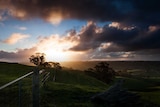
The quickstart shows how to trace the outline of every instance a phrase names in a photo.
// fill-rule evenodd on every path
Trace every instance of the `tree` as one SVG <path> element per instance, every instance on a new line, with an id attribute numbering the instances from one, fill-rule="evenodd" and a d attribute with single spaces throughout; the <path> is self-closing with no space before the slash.
<path id="1" fill-rule="evenodd" d="M 43 53 L 37 53 L 34 55 L 30 56 L 29 61 L 30 59 L 30 62 L 38 66 L 38 67 L 49 68 L 53 68 L 52 71 L 54 69 L 55 72 L 53 74 L 51 71 L 52 75 L 51 73 L 51 78 L 54 78 L 51 80 L 55 81 L 56 79 L 56 74 L 58 70 L 61 70 L 62 66 L 61 68 L 60 63 L 56 62 L 46 62 L 45 59 L 45 54 Z"/>
<path id="2" fill-rule="evenodd" d="M 102 81 L 106 83 L 109 83 L 114 79 L 115 75 L 115 71 L 111 68 L 110 68 L 108 63 L 106 62 L 101 62 L 97 64 L 97 66 L 96 64 L 94 68 L 90 68 L 87 70 L 85 70 L 85 72 L 86 74 L 96 78 L 97 79 Z"/>
<path id="3" fill-rule="evenodd" d="M 50 64 L 52 68 L 54 68 L 55 73 L 54 73 L 53 77 L 53 81 L 56 81 L 56 77 L 57 71 L 61 70 L 62 68 L 60 64 L 61 63 L 55 62 L 49 62 L 49 64 Z"/>
<path id="4" fill-rule="evenodd" d="M 34 55 L 30 56 L 29 61 L 30 59 L 30 62 L 38 66 L 43 66 L 45 62 L 45 54 L 43 53 L 37 53 Z"/>

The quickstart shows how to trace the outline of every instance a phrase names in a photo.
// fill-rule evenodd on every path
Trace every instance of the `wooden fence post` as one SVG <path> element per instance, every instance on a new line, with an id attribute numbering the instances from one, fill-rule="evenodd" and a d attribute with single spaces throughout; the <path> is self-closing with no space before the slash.
<path id="1" fill-rule="evenodd" d="M 36 68 L 33 73 L 33 82 L 32 85 L 33 83 L 32 93 L 33 107 L 39 107 L 39 71 L 37 67 Z"/>

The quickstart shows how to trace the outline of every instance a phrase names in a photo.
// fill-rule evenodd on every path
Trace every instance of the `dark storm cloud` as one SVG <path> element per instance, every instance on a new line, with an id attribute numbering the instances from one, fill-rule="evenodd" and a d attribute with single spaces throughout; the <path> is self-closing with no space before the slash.
<path id="1" fill-rule="evenodd" d="M 1 0 L 0 3 L 1 9 L 3 6 L 3 9 L 12 9 L 11 12 L 15 13 L 14 16 L 19 18 L 26 19 L 24 18 L 40 17 L 46 19 L 49 17 L 52 17 L 51 14 L 60 15 L 63 19 L 67 18 L 84 19 L 91 20 L 89 19 L 98 20 L 106 20 L 106 16 L 111 17 L 109 16 L 113 17 L 116 15 L 111 14 L 110 11 L 112 10 L 116 11 L 113 5 L 111 5 L 111 1 L 110 0 L 106 1 L 107 0 L 101 0 L 99 3 L 99 0 L 64 0 L 66 1 L 62 0 L 13 0 L 15 1 L 9 0 Z M 17 15 L 19 14 L 13 11 L 22 12 L 26 15 Z"/>
<path id="2" fill-rule="evenodd" d="M 0 3 L 0 9 L 9 9 L 10 11 L 9 13 L 13 16 L 24 19 L 29 18 L 36 17 L 40 17 L 46 20 L 49 20 L 49 18 L 53 18 L 58 16 L 58 18 L 67 19 L 79 19 L 84 20 L 105 21 L 114 21 L 132 24 L 144 26 L 160 24 L 160 15 L 159 0 L 1 0 Z"/>
<path id="3" fill-rule="evenodd" d="M 102 27 L 98 27 L 95 23 L 91 22 L 87 25 L 82 28 L 80 32 L 75 32 L 75 30 L 70 30 L 73 32 L 69 32 L 73 35 L 80 38 L 74 40 L 78 42 L 78 44 L 69 49 L 75 51 L 87 51 L 92 50 L 94 58 L 101 52 L 112 52 L 107 56 L 118 57 L 124 57 L 128 55 L 128 57 L 132 57 L 137 55 L 141 55 L 146 54 L 159 56 L 160 44 L 160 15 L 159 0 L 0 0 L 0 11 L 4 11 L 0 15 L 1 19 L 9 15 L 16 18 L 22 19 L 41 18 L 47 21 L 55 23 L 65 19 L 91 20 L 95 22 L 101 21 L 102 22 L 117 22 L 110 25 L 112 26 L 106 25 Z M 102 58 L 107 54 L 102 54 L 98 56 Z M 0 55 L 4 56 L 4 52 L 0 51 Z M 6 53 L 6 55 L 11 54 L 9 55 L 14 55 L 14 53 Z M 124 53 L 132 51 L 132 54 Z M 113 52 L 125 52 L 119 54 Z M 94 52 L 98 50 L 97 54 Z"/>
<path id="4" fill-rule="evenodd" d="M 83 26 L 82 30 L 76 35 L 80 37 L 78 45 L 75 46 L 71 48 L 71 50 L 78 51 L 87 51 L 92 49 L 93 50 L 99 48 L 101 51 L 106 52 L 122 52 L 122 51 L 126 52 L 131 51 L 135 51 L 151 49 L 160 49 L 160 36 L 159 38 L 160 32 L 160 27 L 158 26 L 152 26 L 148 27 L 148 29 L 136 27 L 128 26 L 121 26 L 121 24 L 119 22 L 115 27 L 112 23 L 112 26 L 108 25 L 106 25 L 103 27 L 98 27 L 95 23 L 91 22 L 88 23 L 84 28 Z"/>
<path id="5" fill-rule="evenodd" d="M 137 28 L 130 30 L 125 30 L 113 28 L 115 29 L 111 30 L 110 28 L 105 28 L 103 33 L 102 34 L 101 41 L 104 40 L 108 40 L 106 41 L 111 42 L 115 44 L 120 47 L 123 47 L 124 51 L 133 51 L 147 49 L 156 49 L 160 48 L 160 42 L 159 38 L 160 40 L 159 34 L 160 36 L 160 29 L 154 30 L 156 31 L 149 32 L 149 30 L 141 29 L 141 30 Z"/>
<path id="6" fill-rule="evenodd" d="M 91 49 L 94 49 L 98 47 L 100 43 L 99 42 L 101 41 L 96 41 L 97 37 L 96 35 L 97 35 L 95 31 L 95 29 L 98 27 L 94 24 L 96 23 L 90 22 L 85 26 L 83 27 L 77 36 L 81 37 L 80 38 L 79 44 L 76 46 L 72 48 L 71 49 L 71 50 L 78 51 L 83 51 Z"/>

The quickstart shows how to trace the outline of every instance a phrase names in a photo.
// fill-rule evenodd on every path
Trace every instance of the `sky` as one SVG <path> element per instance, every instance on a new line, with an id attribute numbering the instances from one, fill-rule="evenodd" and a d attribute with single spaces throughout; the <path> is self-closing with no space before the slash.
<path id="1" fill-rule="evenodd" d="M 93 61 L 97 60 L 106 61 L 138 61 L 160 61 L 160 15 L 159 0 L 0 0 L 0 61 L 15 62 L 29 62 L 29 57 L 37 53 L 45 53 L 47 61 Z"/>

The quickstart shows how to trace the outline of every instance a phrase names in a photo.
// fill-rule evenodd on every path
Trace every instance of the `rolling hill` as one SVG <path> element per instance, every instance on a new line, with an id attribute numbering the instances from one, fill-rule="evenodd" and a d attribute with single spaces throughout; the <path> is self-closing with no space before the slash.
<path id="1" fill-rule="evenodd" d="M 97 93 L 105 91 L 112 84 L 108 85 L 104 83 L 86 75 L 82 72 L 80 70 L 76 70 L 68 68 L 63 68 L 62 70 L 57 72 L 56 75 L 56 82 L 50 81 L 46 82 L 46 86 L 40 87 L 40 106 L 43 107 L 93 107 L 93 105 L 90 100 L 91 97 Z M 128 77 L 117 76 L 114 81 L 116 81 L 120 79 L 124 79 L 125 81 L 124 88 L 125 88 L 130 91 L 135 92 L 141 95 L 142 100 L 146 103 L 145 107 L 150 107 L 150 104 L 154 103 L 155 104 L 159 104 L 155 107 L 159 107 L 160 103 L 159 101 L 160 99 L 160 78 L 157 76 L 156 78 L 152 78 Z M 9 106 L 15 107 L 20 106 L 20 105 L 24 107 L 32 107 L 32 76 L 29 76 L 21 81 L 10 86 L 2 90 L 0 90 L 0 106 L 3 107 L 11 107 Z M 28 66 L 16 63 L 12 63 L 0 62 L 0 86 L 4 85 L 4 84 L 13 80 L 35 69 L 33 66 Z M 139 66 L 138 67 L 137 62 L 130 62 L 128 65 L 127 62 L 110 62 L 111 67 L 113 67 L 117 65 L 118 64 L 121 69 L 125 67 L 125 68 L 132 69 L 132 72 L 139 72 L 135 70 L 139 67 L 143 68 L 147 65 L 150 65 L 150 69 L 153 69 L 158 70 L 158 67 L 154 69 L 155 65 L 159 65 L 159 62 L 155 62 L 152 66 L 151 62 L 147 63 L 148 62 L 138 62 Z M 48 71 L 53 73 L 54 75 L 54 69 L 45 69 Z M 90 66 L 94 66 L 92 62 L 92 65 L 90 62 Z M 80 63 L 79 66 L 81 65 Z"/>

